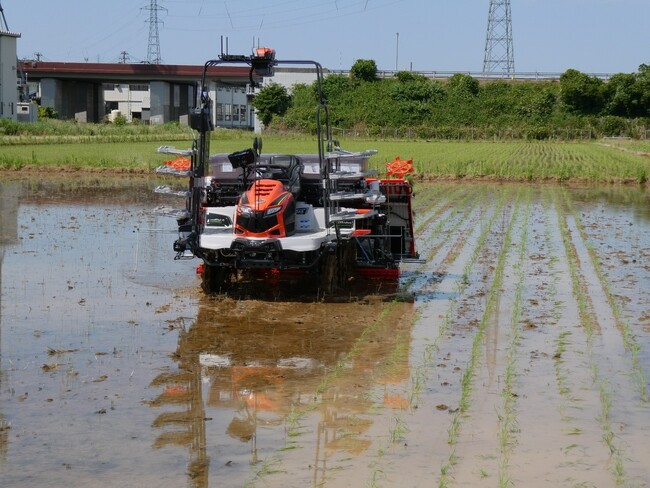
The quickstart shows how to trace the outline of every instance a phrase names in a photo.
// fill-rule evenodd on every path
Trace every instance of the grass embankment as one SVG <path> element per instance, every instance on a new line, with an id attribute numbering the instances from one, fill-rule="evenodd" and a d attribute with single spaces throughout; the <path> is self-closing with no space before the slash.
<path id="1" fill-rule="evenodd" d="M 529 142 L 525 141 L 487 142 L 347 139 L 341 141 L 342 147 L 349 150 L 377 149 L 379 153 L 371 158 L 371 164 L 380 170 L 397 156 L 413 160 L 419 179 L 455 179 L 541 182 L 620 183 L 647 184 L 650 174 L 650 144 L 638 141 L 566 142 Z M 156 149 L 162 145 L 172 145 L 182 149 L 191 148 L 192 134 L 188 128 L 175 127 L 169 130 L 145 132 L 141 129 L 114 131 L 101 131 L 99 126 L 97 132 L 87 131 L 77 134 L 37 135 L 0 135 L 0 169 L 22 171 L 57 170 L 80 171 L 109 171 L 139 173 L 148 173 L 171 156 L 157 154 Z M 282 153 L 308 153 L 317 151 L 316 139 L 312 136 L 267 134 L 263 138 L 265 152 Z M 229 152 L 251 147 L 254 134 L 242 131 L 216 130 L 212 136 L 211 153 Z"/>

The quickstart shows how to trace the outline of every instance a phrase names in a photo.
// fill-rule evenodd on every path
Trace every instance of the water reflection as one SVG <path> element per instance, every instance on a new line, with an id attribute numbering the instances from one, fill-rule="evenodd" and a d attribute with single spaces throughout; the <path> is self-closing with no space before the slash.
<path id="1" fill-rule="evenodd" d="M 15 244 L 18 239 L 17 227 L 18 215 L 18 198 L 19 190 L 18 186 L 15 182 L 14 184 L 0 184 L 0 311 L 2 308 L 2 288 L 3 276 L 2 267 L 4 258 L 5 248 Z M 5 462 L 7 451 L 8 433 L 10 425 L 4 418 L 2 411 L 0 409 L 0 461 Z M 2 316 L 0 313 L 0 359 L 2 350 Z M 3 383 L 2 379 L 3 373 L 0 367 L 0 384 Z"/>
<path id="2" fill-rule="evenodd" d="M 188 476 L 193 486 L 206 488 L 209 479 L 225 476 L 233 483 L 233 474 L 244 482 L 250 474 L 250 466 L 257 464 L 272 452 L 291 442 L 298 413 L 308 411 L 317 416 L 315 452 L 307 456 L 314 485 L 325 478 L 329 457 L 336 452 L 358 454 L 368 448 L 370 440 L 364 437 L 372 422 L 370 417 L 363 417 L 376 402 L 404 406 L 405 400 L 388 393 L 374 400 L 368 395 L 373 386 L 404 381 L 408 376 L 408 341 L 411 321 L 398 319 L 407 317 L 411 304 L 355 303 L 336 304 L 310 303 L 275 303 L 206 298 L 201 301 L 196 322 L 186 330 L 180 328 L 177 348 L 172 357 L 177 366 L 158 375 L 151 383 L 161 392 L 151 403 L 151 407 L 162 409 L 152 425 L 159 431 L 153 445 L 157 448 L 173 445 L 187 448 L 189 453 Z M 392 309 L 391 319 L 372 326 L 384 306 Z M 217 467 L 230 466 L 226 473 L 209 476 L 210 464 Z M 213 460 L 207 451 L 220 453 Z"/>
<path id="3" fill-rule="evenodd" d="M 153 232 L 167 224 L 151 217 L 154 207 L 171 202 L 150 192 L 158 181 L 94 177 L 85 181 L 0 182 L 0 307 L 0 344 L 4 371 L 0 371 L 0 419 L 13 423 L 10 431 L 0 429 L 0 460 L 3 482 L 19 487 L 28 475 L 33 485 L 86 486 L 138 484 L 143 486 L 182 485 L 186 481 L 195 486 L 243 486 L 270 455 L 295 441 L 303 448 L 283 451 L 292 486 L 314 486 L 343 472 L 352 457 L 359 456 L 361 466 L 375 449 L 371 442 L 387 432 L 376 409 L 409 407 L 398 386 L 408 380 L 412 304 L 388 305 L 381 301 L 353 303 L 315 303 L 309 300 L 250 295 L 229 299 L 201 299 L 193 263 L 173 262 L 174 221 L 168 234 Z M 569 191 L 610 280 L 631 302 L 622 305 L 647 352 L 650 269 L 647 259 L 650 243 L 648 193 L 635 189 L 608 188 Z M 60 368 L 47 372 L 42 367 L 53 362 L 47 347 L 76 351 L 57 358 Z M 15 386 L 30 397 L 24 402 L 10 391 Z M 650 364 L 641 352 L 640 364 Z"/>
<path id="4" fill-rule="evenodd" d="M 645 223 L 650 222 L 650 192 L 643 187 L 610 186 L 603 187 L 576 189 L 571 189 L 570 193 L 573 201 L 578 205 L 585 204 L 590 206 L 597 205 L 601 205 L 608 208 L 614 208 L 619 207 L 627 209 L 639 223 Z"/>

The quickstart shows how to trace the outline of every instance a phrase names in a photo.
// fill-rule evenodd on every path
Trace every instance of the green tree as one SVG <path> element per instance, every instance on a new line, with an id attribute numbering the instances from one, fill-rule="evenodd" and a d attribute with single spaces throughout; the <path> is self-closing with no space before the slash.
<path id="1" fill-rule="evenodd" d="M 369 82 L 378 81 L 377 73 L 378 69 L 375 61 L 373 60 L 358 59 L 351 68 L 350 73 L 351 78 L 357 80 Z"/>
<path id="2" fill-rule="evenodd" d="M 550 88 L 544 88 L 540 90 L 536 85 L 526 87 L 521 87 L 514 113 L 513 114 L 526 120 L 538 121 L 548 119 L 554 113 L 557 103 L 557 94 Z"/>
<path id="3" fill-rule="evenodd" d="M 645 64 L 641 64 L 636 74 L 635 93 L 637 95 L 638 101 L 635 108 L 635 115 L 641 117 L 650 117 L 650 65 Z"/>
<path id="4" fill-rule="evenodd" d="M 606 103 L 605 108 L 607 114 L 618 116 L 633 116 L 638 115 L 640 99 L 639 95 L 636 91 L 637 77 L 633 74 L 620 73 L 611 77 L 606 85 L 605 92 Z"/>
<path id="5" fill-rule="evenodd" d="M 284 117 L 283 122 L 289 129 L 295 129 L 312 133 L 316 131 L 316 125 L 315 110 L 318 103 L 316 91 L 315 81 L 314 84 L 308 85 L 302 83 L 294 85 L 292 89 L 291 104 Z"/>
<path id="6" fill-rule="evenodd" d="M 328 102 L 335 100 L 340 97 L 352 88 L 350 81 L 350 78 L 344 75 L 336 74 L 330 74 L 322 79 L 322 87 L 323 95 Z M 314 90 L 318 89 L 316 83 L 314 83 Z"/>
<path id="7" fill-rule="evenodd" d="M 421 75 L 409 76 L 409 72 L 399 72 L 396 80 L 383 80 L 390 88 L 389 92 L 392 103 L 388 104 L 392 109 L 391 111 L 394 115 L 392 125 L 398 126 L 411 125 L 417 125 L 421 124 L 428 119 L 434 106 L 445 98 L 445 91 L 441 83 L 437 81 L 431 81 Z"/>
<path id="8" fill-rule="evenodd" d="M 285 114 L 291 103 L 291 98 L 286 88 L 276 83 L 272 83 L 263 87 L 255 97 L 253 101 L 253 106 L 258 112 L 258 117 L 265 126 L 269 126 L 275 114 L 281 116 Z"/>
<path id="9" fill-rule="evenodd" d="M 561 100 L 570 112 L 573 112 L 586 115 L 594 115 L 600 113 L 604 106 L 604 88 L 602 80 L 588 75 L 574 69 L 569 69 L 562 74 L 560 78 L 560 94 Z"/>
<path id="10" fill-rule="evenodd" d="M 480 122 L 477 117 L 477 96 L 479 92 L 479 81 L 466 74 L 455 74 L 448 79 L 446 87 L 448 95 L 445 110 L 446 113 L 439 113 L 441 118 L 439 122 L 455 126 L 462 125 L 475 125 Z"/>
<path id="11" fill-rule="evenodd" d="M 450 77 L 448 81 L 448 87 L 451 94 L 460 98 L 471 98 L 477 95 L 479 91 L 479 81 L 467 74 L 457 73 Z"/>

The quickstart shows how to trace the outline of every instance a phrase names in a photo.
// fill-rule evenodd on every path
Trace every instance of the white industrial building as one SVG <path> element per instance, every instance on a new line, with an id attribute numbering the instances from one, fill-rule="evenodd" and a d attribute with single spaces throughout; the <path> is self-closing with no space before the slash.
<path id="1" fill-rule="evenodd" d="M 213 123 L 218 127 L 250 129 L 254 127 L 255 113 L 250 101 L 251 89 L 249 85 L 229 84 L 211 82 L 209 91 L 212 99 L 216 101 L 213 117 Z M 103 95 L 107 113 L 111 118 L 118 114 L 124 116 L 130 123 L 134 120 L 140 120 L 151 123 L 158 122 L 150 118 L 151 99 L 149 83 L 103 83 Z M 173 88 L 180 91 L 181 87 L 177 86 Z M 174 96 L 175 100 L 179 100 L 180 96 Z"/>

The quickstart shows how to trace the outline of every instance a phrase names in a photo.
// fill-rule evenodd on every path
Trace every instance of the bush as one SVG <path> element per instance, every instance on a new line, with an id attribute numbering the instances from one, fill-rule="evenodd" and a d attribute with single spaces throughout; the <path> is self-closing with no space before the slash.
<path id="1" fill-rule="evenodd" d="M 58 117 L 58 113 L 55 109 L 51 107 L 39 106 L 38 109 L 38 118 L 41 119 L 57 119 Z"/>
<path id="2" fill-rule="evenodd" d="M 118 115 L 113 118 L 113 123 L 115 126 L 122 127 L 126 125 L 128 121 L 125 115 Z"/>
<path id="3" fill-rule="evenodd" d="M 545 126 L 535 126 L 529 127 L 526 131 L 526 140 L 546 140 L 551 138 L 553 134 L 552 128 Z"/>
<path id="4" fill-rule="evenodd" d="M 21 123 L 8 119 L 0 118 L 0 134 L 8 136 L 13 136 L 17 135 L 21 133 L 23 129 L 23 125 Z"/>
<path id="5" fill-rule="evenodd" d="M 615 137 L 622 136 L 626 135 L 627 130 L 627 124 L 625 119 L 621 117 L 615 116 L 607 116 L 598 120 L 597 128 L 602 132 L 604 136 Z"/>

